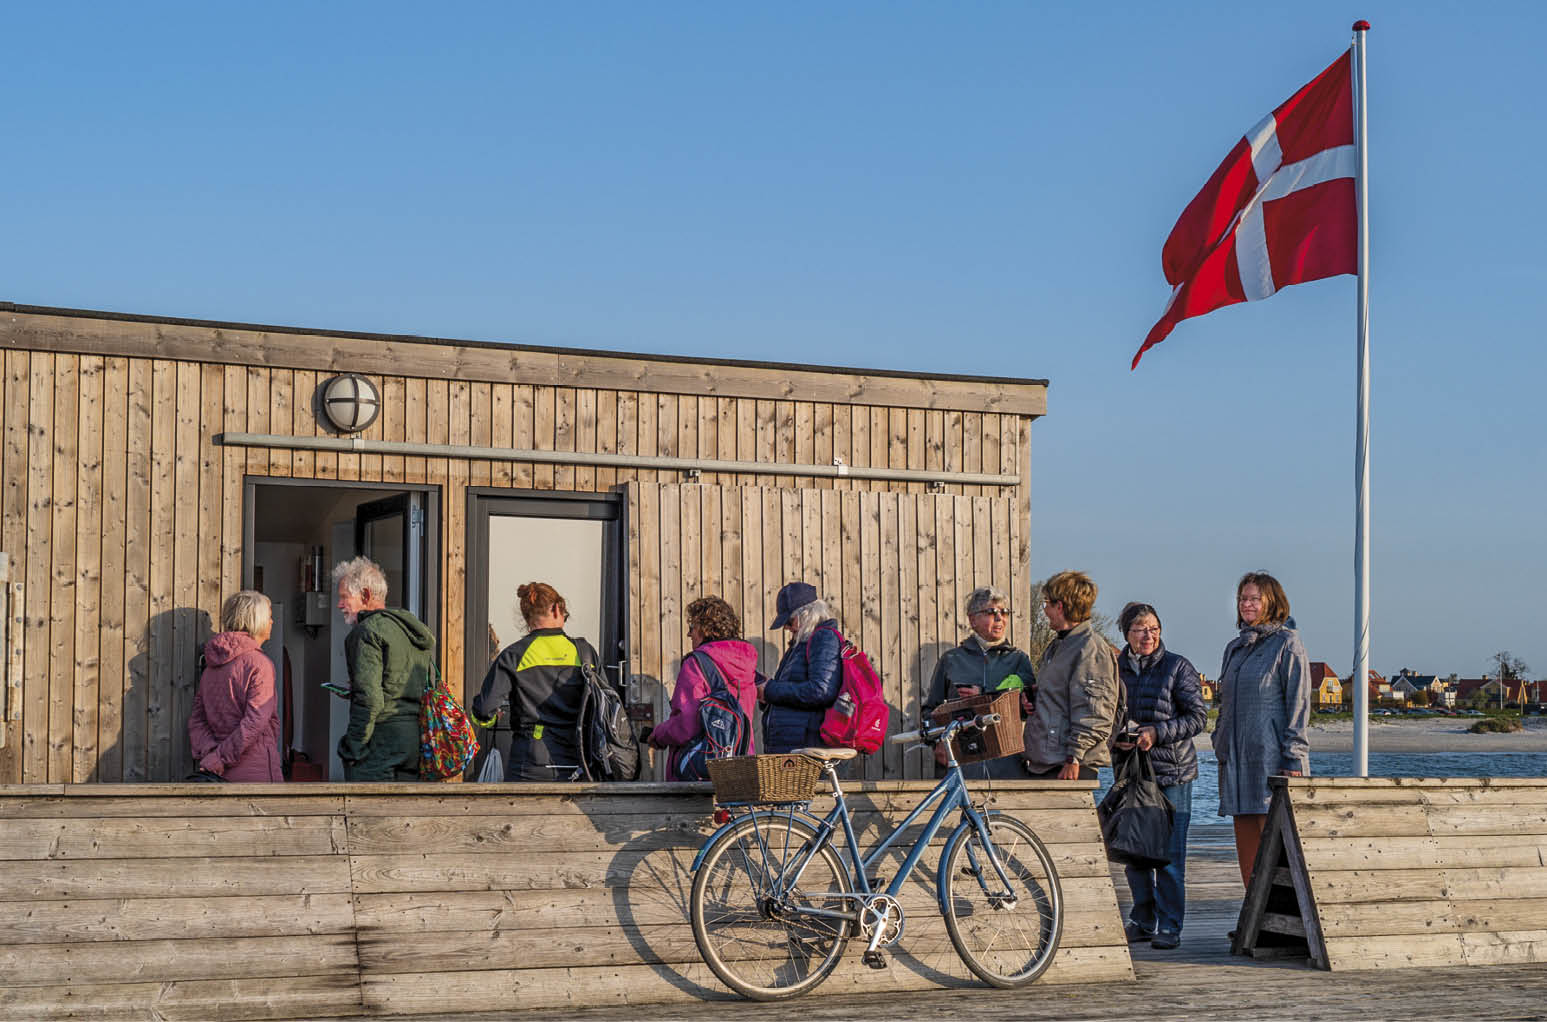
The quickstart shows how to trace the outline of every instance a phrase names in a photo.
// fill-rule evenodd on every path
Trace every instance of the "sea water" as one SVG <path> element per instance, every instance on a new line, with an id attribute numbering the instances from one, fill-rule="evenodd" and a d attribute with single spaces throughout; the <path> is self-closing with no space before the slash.
<path id="1" fill-rule="evenodd" d="M 1436 752 L 1404 753 L 1371 751 L 1368 755 L 1369 777 L 1469 778 L 1474 777 L 1547 777 L 1547 752 Z M 1199 775 L 1193 786 L 1192 825 L 1229 823 L 1229 819 L 1219 816 L 1218 767 L 1212 749 L 1198 748 Z M 1313 776 L 1353 776 L 1353 752 L 1313 752 L 1310 757 Z M 1112 784 L 1111 768 L 1101 768 L 1100 773 L 1101 786 L 1094 797 L 1098 803 Z"/>

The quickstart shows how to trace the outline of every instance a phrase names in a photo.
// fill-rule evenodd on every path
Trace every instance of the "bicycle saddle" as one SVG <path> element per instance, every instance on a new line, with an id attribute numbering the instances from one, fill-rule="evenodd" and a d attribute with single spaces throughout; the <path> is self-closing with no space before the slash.
<path id="1" fill-rule="evenodd" d="M 823 761 L 844 761 L 858 756 L 857 750 L 850 748 L 807 747 L 793 750 L 793 754 L 806 756 Z"/>

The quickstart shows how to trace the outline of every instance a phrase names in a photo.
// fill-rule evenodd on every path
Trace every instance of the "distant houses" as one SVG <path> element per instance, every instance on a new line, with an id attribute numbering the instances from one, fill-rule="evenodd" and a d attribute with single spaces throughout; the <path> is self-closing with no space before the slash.
<path id="1" fill-rule="evenodd" d="M 1406 667 L 1389 679 L 1371 668 L 1366 679 L 1369 708 L 1429 707 L 1443 709 L 1500 707 L 1547 713 L 1547 680 L 1501 682 L 1486 675 L 1480 678 L 1464 679 L 1417 673 Z M 1310 666 L 1314 708 L 1324 712 L 1352 709 L 1354 690 L 1352 674 L 1342 679 L 1327 661 L 1311 661 Z M 1212 705 L 1218 701 L 1217 683 L 1200 675 L 1204 700 Z"/>
<path id="2" fill-rule="evenodd" d="M 1506 681 L 1484 675 L 1480 678 L 1459 679 L 1456 684 L 1456 697 L 1457 705 L 1474 708 L 1516 708 L 1535 707 L 1547 702 L 1547 681 L 1512 680 Z"/>

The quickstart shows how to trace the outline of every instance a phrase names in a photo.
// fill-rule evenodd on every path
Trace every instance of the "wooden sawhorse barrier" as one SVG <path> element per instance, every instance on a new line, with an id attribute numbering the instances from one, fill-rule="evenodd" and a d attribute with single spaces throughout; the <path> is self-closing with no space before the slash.
<path id="1" fill-rule="evenodd" d="M 79 1016 L 202 1020 L 473 1012 L 683 1002 L 730 997 L 699 958 L 687 914 L 693 856 L 711 830 L 709 785 L 640 783 L 584 785 L 148 785 L 0 786 L 0 1017 L 31 1020 Z M 1023 819 L 1046 841 L 1062 878 L 1067 910 L 1060 950 L 1043 983 L 1131 981 L 1132 969 L 1088 782 L 996 782 L 992 806 Z M 864 968 L 854 943 L 842 967 L 814 994 L 977 985 L 952 950 L 933 901 L 935 856 L 928 856 L 903 898 L 909 925 L 885 972 Z M 862 844 L 872 843 L 884 817 L 894 823 L 932 787 L 925 781 L 854 783 L 848 794 Z"/>
<path id="2" fill-rule="evenodd" d="M 1547 963 L 1547 779 L 1272 778 L 1273 796 L 1264 837 L 1238 923 L 1232 951 L 1255 956 L 1305 956 L 1318 968 L 1330 970 Z"/>

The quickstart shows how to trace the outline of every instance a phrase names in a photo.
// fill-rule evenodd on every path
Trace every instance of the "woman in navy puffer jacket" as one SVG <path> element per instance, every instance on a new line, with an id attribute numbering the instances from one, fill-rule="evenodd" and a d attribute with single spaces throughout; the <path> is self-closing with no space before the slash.
<path id="1" fill-rule="evenodd" d="M 1148 940 L 1158 949 L 1179 947 L 1185 909 L 1186 838 L 1191 816 L 1192 784 L 1199 773 L 1193 739 L 1205 730 L 1207 715 L 1197 671 L 1187 659 L 1164 648 L 1158 614 L 1150 604 L 1129 603 L 1122 612 L 1118 622 L 1128 641 L 1119 659 L 1119 674 L 1125 689 L 1130 733 L 1137 731 L 1137 743 L 1116 743 L 1118 749 L 1148 749 L 1157 780 L 1175 809 L 1170 848 L 1171 863 L 1160 869 L 1124 868 L 1134 901 L 1126 931 L 1130 943 Z"/>
<path id="2" fill-rule="evenodd" d="M 764 750 L 769 753 L 787 752 L 804 747 L 823 746 L 819 731 L 826 709 L 836 701 L 841 685 L 840 639 L 838 623 L 826 602 L 818 598 L 814 587 L 801 581 L 784 585 L 777 597 L 778 615 L 769 628 L 784 628 L 792 634 L 774 676 L 759 687 L 759 700 L 768 706 L 764 721 Z"/>

